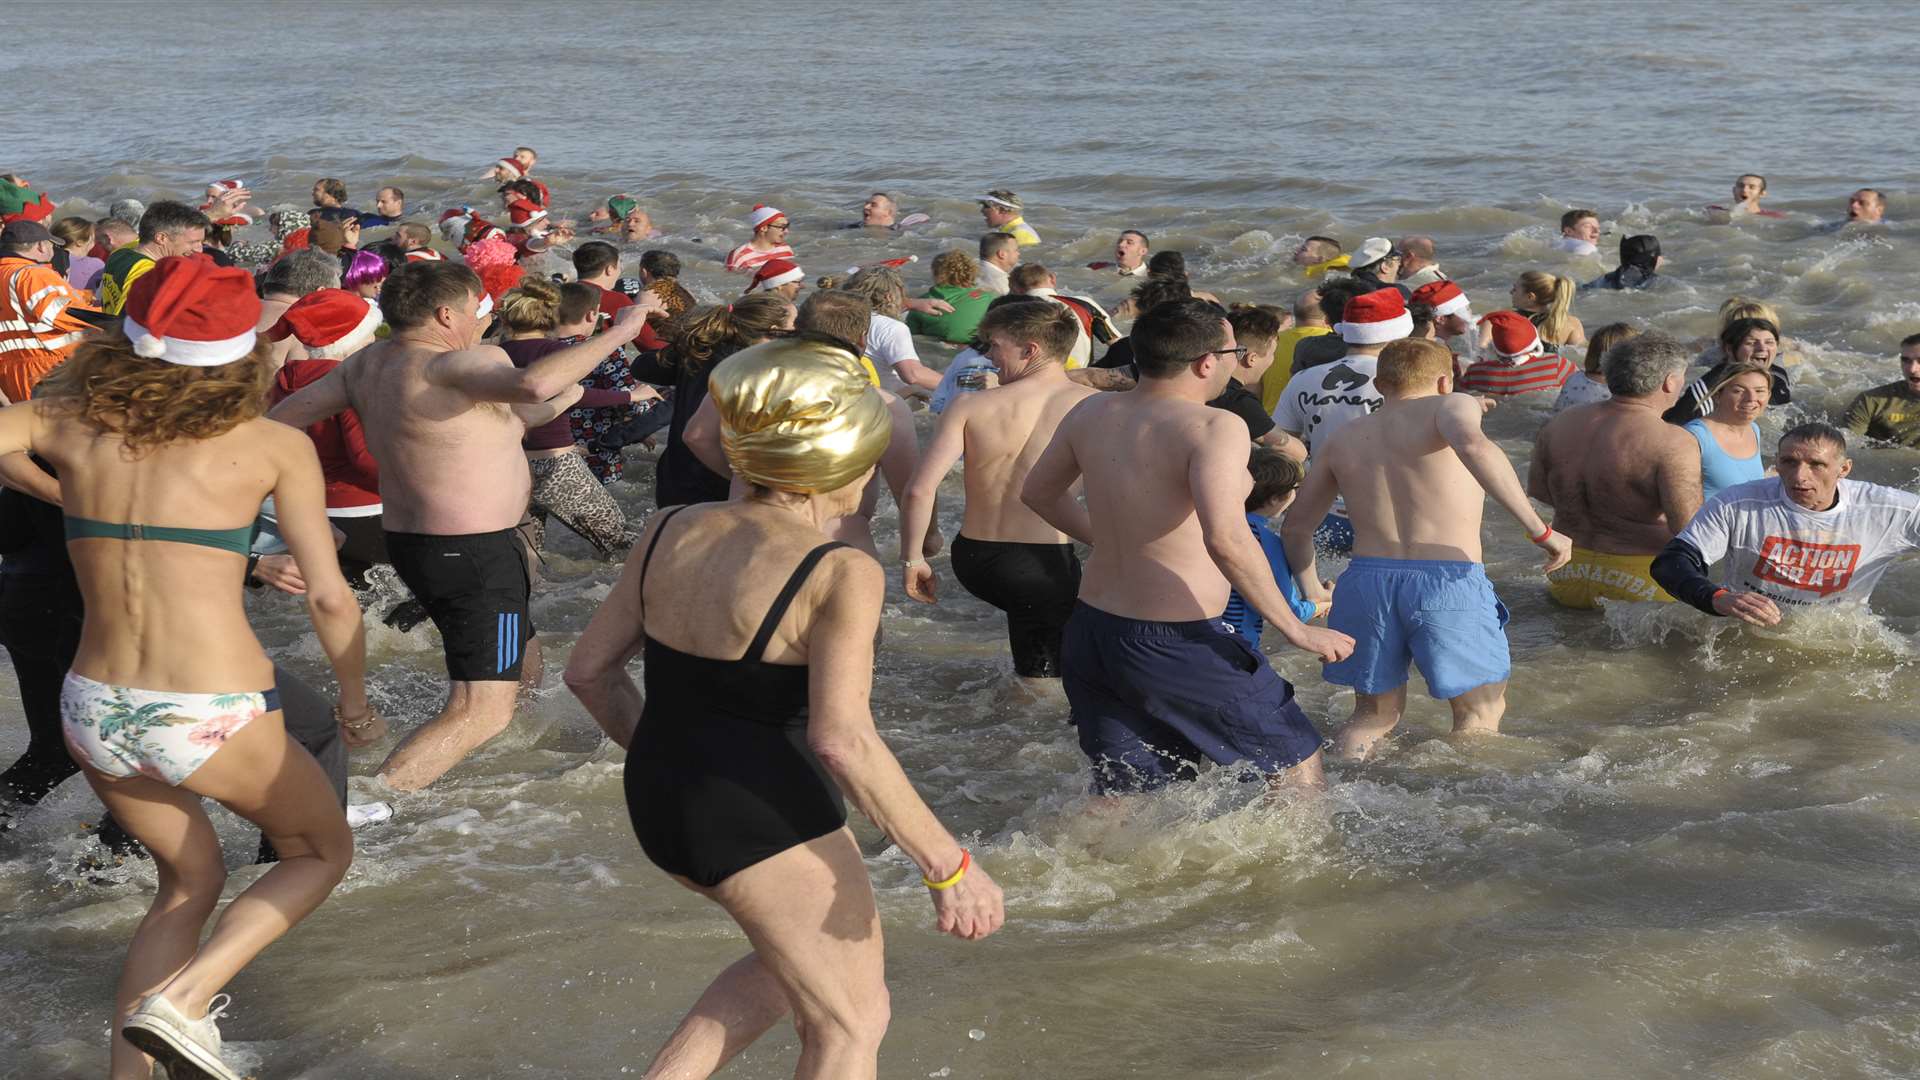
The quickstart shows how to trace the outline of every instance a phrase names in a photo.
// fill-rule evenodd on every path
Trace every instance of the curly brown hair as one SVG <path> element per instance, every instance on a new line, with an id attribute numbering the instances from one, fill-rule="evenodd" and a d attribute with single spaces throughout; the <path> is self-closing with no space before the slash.
<path id="1" fill-rule="evenodd" d="M 213 368 L 179 365 L 138 355 L 119 327 L 83 343 L 37 386 L 36 397 L 100 431 L 121 436 L 128 452 L 135 457 L 178 440 L 214 438 L 264 414 L 272 370 L 266 362 L 272 344 L 262 335 L 245 357 Z"/>
<path id="2" fill-rule="evenodd" d="M 763 292 L 749 295 L 729 304 L 694 309 L 672 323 L 670 341 L 664 357 L 667 363 L 689 372 L 703 372 L 735 352 L 773 336 L 787 317 L 788 302 L 775 294 Z"/>

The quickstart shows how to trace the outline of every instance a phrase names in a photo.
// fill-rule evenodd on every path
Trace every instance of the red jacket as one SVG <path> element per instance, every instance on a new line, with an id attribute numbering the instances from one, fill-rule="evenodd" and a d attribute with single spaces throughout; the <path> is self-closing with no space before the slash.
<path id="1" fill-rule="evenodd" d="M 350 409 L 309 426 L 305 430 L 315 445 L 322 467 L 325 484 L 326 507 L 330 513 L 341 512 L 339 516 L 361 516 L 379 512 L 381 505 L 377 464 L 367 446 L 362 426 L 356 413 Z M 277 374 L 270 395 L 270 403 L 276 403 L 326 375 L 343 361 L 337 359 L 294 359 L 287 362 Z"/>

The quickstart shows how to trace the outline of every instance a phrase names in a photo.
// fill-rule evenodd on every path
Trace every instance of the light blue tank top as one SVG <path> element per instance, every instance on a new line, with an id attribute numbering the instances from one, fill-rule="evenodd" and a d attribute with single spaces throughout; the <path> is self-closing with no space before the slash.
<path id="1" fill-rule="evenodd" d="M 1691 433 L 1700 447 L 1702 467 L 1703 495 L 1710 500 L 1720 489 L 1762 478 L 1765 472 L 1759 446 L 1759 430 L 1757 424 L 1752 425 L 1756 441 L 1756 450 L 1753 456 L 1744 459 L 1734 458 L 1725 451 L 1702 419 L 1694 419 L 1683 426 Z"/>

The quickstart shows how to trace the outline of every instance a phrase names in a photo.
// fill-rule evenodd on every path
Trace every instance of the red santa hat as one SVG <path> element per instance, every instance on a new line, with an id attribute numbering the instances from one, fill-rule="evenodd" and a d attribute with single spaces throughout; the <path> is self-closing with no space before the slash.
<path id="1" fill-rule="evenodd" d="M 202 204 L 199 209 L 204 212 L 211 209 L 213 199 L 231 192 L 241 190 L 244 185 L 238 179 L 226 179 L 210 183 L 205 192 L 207 201 Z M 211 222 L 216 226 L 244 227 L 253 223 L 254 217 L 246 212 L 244 208 L 237 210 L 230 216 Z"/>
<path id="2" fill-rule="evenodd" d="M 522 179 L 526 174 L 525 168 L 515 159 L 511 157 L 504 157 L 492 163 L 482 175 L 482 179 L 490 179 L 495 177 L 497 170 L 503 167 L 511 172 L 510 180 Z"/>
<path id="3" fill-rule="evenodd" d="M 749 293 L 774 289 L 787 284 L 804 280 L 804 271 L 791 261 L 783 258 L 775 258 L 766 261 L 758 268 L 745 292 Z"/>
<path id="4" fill-rule="evenodd" d="M 1438 280 L 1419 287 L 1413 294 L 1413 301 L 1428 305 L 1438 318 L 1470 310 L 1470 302 L 1462 290 L 1453 282 L 1446 280 Z"/>
<path id="5" fill-rule="evenodd" d="M 247 356 L 254 347 L 261 305 L 250 273 L 243 269 L 219 266 L 204 254 L 165 257 L 133 283 L 123 310 L 123 329 L 137 355 L 184 366 L 209 367 L 225 365 Z"/>
<path id="6" fill-rule="evenodd" d="M 751 227 L 756 230 L 776 219 L 783 219 L 786 215 L 776 208 L 761 204 L 756 204 L 749 216 L 749 222 Z"/>
<path id="7" fill-rule="evenodd" d="M 269 340 L 280 341 L 292 335 L 307 348 L 309 357 L 323 359 L 345 358 L 372 341 L 382 320 L 381 312 L 372 301 L 344 289 L 330 288 L 315 291 L 297 300 L 267 332 Z"/>
<path id="8" fill-rule="evenodd" d="M 1354 297 L 1344 306 L 1343 321 L 1335 324 L 1334 329 L 1349 345 L 1368 345 L 1381 344 L 1405 338 L 1411 334 L 1413 324 L 1401 293 L 1396 288 L 1387 288 Z"/>
<path id="9" fill-rule="evenodd" d="M 1492 330 L 1491 342 L 1494 349 L 1502 358 L 1516 360 L 1540 353 L 1543 346 L 1536 327 L 1524 314 L 1513 310 L 1498 310 L 1483 316 L 1481 320 L 1482 325 L 1490 325 Z"/>

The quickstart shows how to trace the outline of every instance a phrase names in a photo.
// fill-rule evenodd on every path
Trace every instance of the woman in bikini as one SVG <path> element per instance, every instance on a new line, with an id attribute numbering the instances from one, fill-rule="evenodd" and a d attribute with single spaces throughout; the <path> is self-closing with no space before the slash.
<path id="1" fill-rule="evenodd" d="M 307 584 L 306 602 L 320 641 L 338 676 L 340 720 L 350 735 L 372 724 L 363 684 L 364 644 L 359 607 L 336 562 L 318 459 L 305 433 L 264 419 L 268 342 L 254 333 L 260 307 L 249 273 L 194 255 L 164 258 L 131 289 L 122 326 L 82 345 L 29 402 L 0 411 L 0 455 L 32 451 L 58 471 L 69 548 L 86 606 L 82 638 L 62 695 L 62 728 L 70 752 L 114 818 L 152 853 L 159 892 L 133 938 L 118 986 L 110 1077 L 147 1080 L 157 1058 L 174 1078 L 238 1079 L 222 1061 L 217 1027 L 226 985 L 254 956 L 318 906 L 345 874 L 353 852 L 348 826 L 323 769 L 284 732 L 271 662 L 250 629 L 241 603 L 250 533 L 263 499 L 274 497 L 280 528 Z M 201 799 L 212 798 L 262 828 L 281 860 L 230 902 L 203 945 L 200 937 L 227 880 L 222 851 Z"/>

